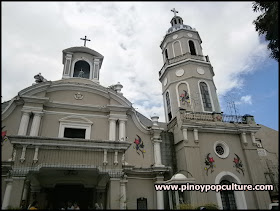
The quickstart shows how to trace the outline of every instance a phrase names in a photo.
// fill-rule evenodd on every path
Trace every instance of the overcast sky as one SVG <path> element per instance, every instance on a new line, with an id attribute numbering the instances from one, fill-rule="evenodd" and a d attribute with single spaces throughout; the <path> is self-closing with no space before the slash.
<path id="1" fill-rule="evenodd" d="M 132 102 L 134 107 L 148 118 L 155 113 L 160 116 L 160 121 L 165 121 L 160 83 L 158 79 L 158 72 L 163 64 L 162 54 L 159 46 L 170 25 L 173 14 L 170 10 L 175 7 L 179 11 L 178 15 L 183 18 L 184 24 L 189 25 L 198 31 L 203 42 L 202 46 L 204 55 L 208 54 L 215 73 L 214 79 L 220 99 L 222 110 L 226 112 L 226 102 L 222 96 L 234 95 L 237 106 L 242 108 L 246 105 L 244 112 L 250 113 L 256 116 L 262 114 L 256 113 L 257 99 L 254 99 L 254 88 L 250 93 L 246 87 L 248 78 L 260 74 L 263 69 L 270 69 L 275 75 L 279 64 L 268 58 L 269 52 L 266 48 L 267 44 L 258 35 L 252 22 L 259 14 L 252 11 L 252 2 L 2 2 L 2 102 L 12 99 L 18 92 L 34 83 L 34 76 L 40 72 L 47 80 L 55 81 L 61 79 L 63 70 L 62 57 L 62 50 L 74 46 L 82 46 L 84 42 L 79 39 L 86 35 L 92 41 L 87 43 L 87 47 L 94 49 L 103 55 L 104 59 L 100 74 L 100 84 L 106 87 L 119 82 L 124 86 L 123 90 L 124 96 Z M 268 81 L 263 85 L 274 85 L 270 94 L 278 97 L 277 81 Z M 277 130 L 278 124 L 276 118 L 269 126 Z M 278 112 L 277 105 L 275 112 Z"/>

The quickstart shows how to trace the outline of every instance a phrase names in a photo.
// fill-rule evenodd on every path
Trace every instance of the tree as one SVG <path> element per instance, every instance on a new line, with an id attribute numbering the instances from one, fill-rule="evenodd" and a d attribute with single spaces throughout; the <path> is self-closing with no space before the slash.
<path id="1" fill-rule="evenodd" d="M 253 21 L 253 24 L 255 24 L 256 31 L 258 31 L 259 35 L 265 35 L 265 39 L 270 42 L 269 43 L 267 47 L 271 50 L 270 58 L 271 57 L 275 59 L 279 62 L 279 56 L 278 35 L 278 1 L 269 2 L 261 1 L 255 1 L 253 4 L 253 11 L 256 12 L 260 11 L 263 12 L 262 14 L 257 17 L 257 19 Z"/>

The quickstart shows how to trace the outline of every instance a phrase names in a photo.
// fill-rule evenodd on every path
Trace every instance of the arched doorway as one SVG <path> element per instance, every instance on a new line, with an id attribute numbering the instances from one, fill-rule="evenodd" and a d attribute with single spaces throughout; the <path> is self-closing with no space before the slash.
<path id="1" fill-rule="evenodd" d="M 51 208 L 56 209 L 60 209 L 65 206 L 66 206 L 68 201 L 71 201 L 72 203 L 77 202 L 81 210 L 82 209 L 87 209 L 94 199 L 95 189 L 91 188 L 85 188 L 83 185 L 79 184 L 58 184 L 53 188 L 45 190 L 48 196 L 48 203 L 49 201 L 48 207 Z"/>
<path id="2" fill-rule="evenodd" d="M 224 192 L 221 191 L 216 193 L 217 201 L 217 203 L 220 209 L 234 209 L 234 205 L 235 207 L 235 209 L 247 209 L 247 205 L 244 193 L 244 191 L 240 191 Z M 230 184 L 234 183 L 238 184 L 242 184 L 240 179 L 234 174 L 228 171 L 223 171 L 218 174 L 215 179 L 215 184 Z"/>
<path id="3" fill-rule="evenodd" d="M 80 60 L 75 63 L 73 77 L 89 78 L 88 79 L 90 78 L 90 67 L 89 63 L 83 60 Z"/>

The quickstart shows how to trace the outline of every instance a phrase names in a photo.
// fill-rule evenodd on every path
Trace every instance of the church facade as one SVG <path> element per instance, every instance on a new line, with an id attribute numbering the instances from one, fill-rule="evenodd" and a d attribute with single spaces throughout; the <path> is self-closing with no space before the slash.
<path id="1" fill-rule="evenodd" d="M 2 144 L 2 209 L 25 207 L 36 199 L 41 209 L 61 208 L 66 201 L 77 201 L 81 209 L 97 208 L 112 209 L 178 209 L 183 204 L 198 206 L 214 203 L 220 209 L 266 209 L 278 195 L 278 132 L 256 123 L 251 115 L 240 116 L 226 115 L 221 111 L 214 81 L 214 72 L 208 56 L 203 55 L 199 33 L 194 28 L 183 24 L 183 20 L 173 9 L 174 16 L 171 20 L 171 25 L 160 45 L 162 52 L 164 64 L 159 73 L 159 79 L 162 84 L 162 91 L 166 122 L 158 122 L 158 117 L 154 116 L 149 119 L 135 110 L 130 102 L 121 91 L 123 87 L 120 83 L 107 87 L 100 85 L 99 77 L 104 57 L 99 53 L 85 46 L 66 48 L 63 52 L 63 65 L 62 80 L 47 81 L 40 74 L 36 76 L 36 83 L 20 91 L 17 96 L 7 102 L 2 103 L 2 129 L 7 130 L 7 138 Z M 155 184 L 188 184 L 272 184 L 274 189 L 270 191 L 210 191 L 206 193 L 198 191 L 155 191 Z"/>

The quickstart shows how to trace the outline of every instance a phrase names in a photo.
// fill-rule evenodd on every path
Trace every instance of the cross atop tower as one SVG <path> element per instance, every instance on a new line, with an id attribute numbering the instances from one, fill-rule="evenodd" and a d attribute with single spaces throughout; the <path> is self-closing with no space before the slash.
<path id="1" fill-rule="evenodd" d="M 86 35 L 85 38 L 81 38 L 79 39 L 84 40 L 84 46 L 86 46 L 86 41 L 92 41 L 88 39 L 86 39 L 87 37 Z"/>
<path id="2" fill-rule="evenodd" d="M 176 8 L 174 8 L 171 10 L 174 14 L 174 17 L 177 15 L 175 14 L 179 12 L 174 9 Z"/>

